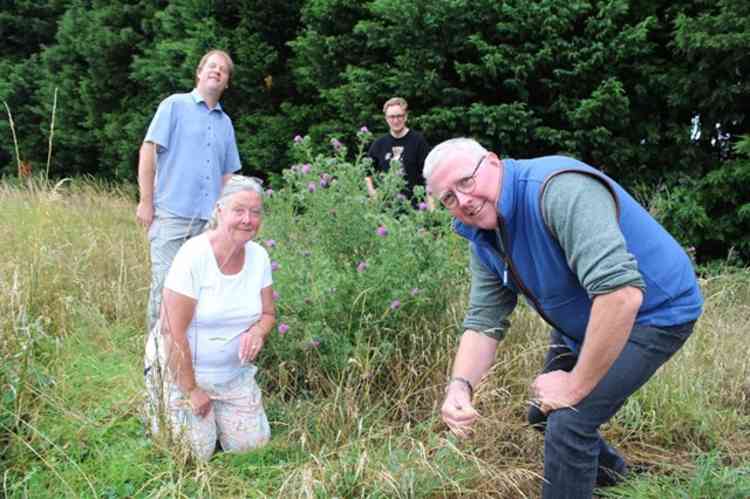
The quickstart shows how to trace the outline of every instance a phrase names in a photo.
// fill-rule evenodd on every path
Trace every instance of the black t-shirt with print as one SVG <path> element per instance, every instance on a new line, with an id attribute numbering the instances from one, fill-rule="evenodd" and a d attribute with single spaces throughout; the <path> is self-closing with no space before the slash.
<path id="1" fill-rule="evenodd" d="M 420 133 L 410 129 L 402 138 L 395 138 L 389 133 L 377 139 L 369 148 L 368 155 L 373 161 L 374 170 L 384 172 L 389 171 L 391 160 L 400 160 L 404 169 L 406 184 L 403 194 L 411 198 L 413 194 L 413 190 L 416 185 L 424 185 L 425 183 L 422 173 L 424 161 L 429 151 L 429 147 L 425 139 Z"/>

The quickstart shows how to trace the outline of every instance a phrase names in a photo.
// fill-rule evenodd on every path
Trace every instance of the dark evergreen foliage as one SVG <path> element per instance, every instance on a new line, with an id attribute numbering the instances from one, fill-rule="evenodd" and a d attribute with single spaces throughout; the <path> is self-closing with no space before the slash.
<path id="1" fill-rule="evenodd" d="M 138 146 L 158 102 L 172 92 L 190 90 L 199 56 L 212 46 L 227 49 L 236 62 L 236 73 L 222 103 L 235 122 L 245 172 L 275 178 L 291 163 L 290 146 L 293 135 L 308 134 L 323 148 L 332 136 L 352 145 L 362 124 L 377 133 L 386 131 L 380 107 L 387 98 L 398 94 L 410 101 L 410 125 L 423 132 L 431 145 L 453 136 L 471 136 L 504 155 L 519 157 L 565 152 L 598 166 L 631 188 L 655 210 L 684 244 L 696 246 L 699 258 L 724 257 L 732 246 L 745 262 L 750 261 L 750 248 L 741 243 L 747 229 L 747 158 L 735 145 L 750 129 L 750 3 L 734 1 L 550 0 L 546 1 L 494 0 L 280 0 L 276 2 L 199 0 L 113 2 L 100 0 L 1 1 L 0 18 L 0 97 L 13 111 L 21 156 L 39 170 L 45 165 L 53 95 L 59 89 L 51 173 L 56 176 L 87 174 L 128 181 L 135 179 Z M 7 118 L 0 120 L 0 173 L 15 173 L 15 154 Z"/>

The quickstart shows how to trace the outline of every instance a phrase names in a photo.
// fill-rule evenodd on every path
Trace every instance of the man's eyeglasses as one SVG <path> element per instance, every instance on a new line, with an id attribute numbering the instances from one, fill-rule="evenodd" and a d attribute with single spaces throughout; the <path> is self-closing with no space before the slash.
<path id="1" fill-rule="evenodd" d="M 386 119 L 388 120 L 403 119 L 405 116 L 405 114 L 395 114 L 393 115 L 386 115 Z"/>
<path id="2" fill-rule="evenodd" d="M 460 178 L 455 184 L 455 190 L 464 194 L 471 194 L 476 186 L 476 182 L 475 177 L 479 168 L 484 160 L 487 156 L 483 155 L 479 160 L 472 174 L 468 176 Z M 455 208 L 458 204 L 458 199 L 454 190 L 447 190 L 439 198 L 441 202 L 446 208 L 451 209 Z"/>

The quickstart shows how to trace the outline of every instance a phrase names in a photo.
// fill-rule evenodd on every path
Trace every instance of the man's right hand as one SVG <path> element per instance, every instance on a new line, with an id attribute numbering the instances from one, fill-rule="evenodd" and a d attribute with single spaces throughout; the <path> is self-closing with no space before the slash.
<path id="1" fill-rule="evenodd" d="M 141 225 L 146 229 L 148 229 L 152 223 L 154 218 L 154 209 L 153 204 L 140 201 L 137 206 L 136 213 L 137 222 Z"/>
<path id="2" fill-rule="evenodd" d="M 448 426 L 455 435 L 462 437 L 468 436 L 471 426 L 480 414 L 473 407 L 469 391 L 466 387 L 454 382 L 447 386 L 446 397 L 441 410 L 442 419 Z"/>

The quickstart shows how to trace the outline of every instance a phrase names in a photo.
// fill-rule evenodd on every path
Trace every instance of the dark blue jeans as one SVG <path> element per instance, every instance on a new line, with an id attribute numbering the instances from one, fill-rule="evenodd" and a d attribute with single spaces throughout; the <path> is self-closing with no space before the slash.
<path id="1" fill-rule="evenodd" d="M 691 322 L 683 325 L 669 327 L 635 326 L 623 350 L 610 369 L 590 394 L 574 407 L 561 409 L 551 412 L 545 417 L 534 407 L 530 408 L 528 420 L 545 434 L 543 499 L 591 499 L 598 477 L 601 481 L 603 473 L 610 470 L 616 473 L 623 473 L 626 467 L 623 458 L 600 437 L 599 427 L 610 419 L 622 406 L 630 395 L 646 383 L 661 365 L 680 349 L 692 332 L 695 323 Z M 559 370 L 571 371 L 577 361 L 577 355 L 566 347 L 559 332 L 553 330 L 545 364 L 544 372 Z"/>

